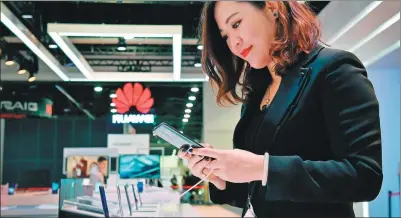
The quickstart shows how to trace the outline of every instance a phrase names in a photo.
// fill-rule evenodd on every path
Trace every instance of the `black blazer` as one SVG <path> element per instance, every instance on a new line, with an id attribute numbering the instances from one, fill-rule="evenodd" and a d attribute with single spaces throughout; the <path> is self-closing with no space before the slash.
<path id="1" fill-rule="evenodd" d="M 378 102 L 372 84 L 367 78 L 366 68 L 354 54 L 344 51 L 323 47 L 319 45 L 309 54 L 302 54 L 282 79 L 279 89 L 268 110 L 260 116 L 259 105 L 267 86 L 272 79 L 266 69 L 249 73 L 252 90 L 242 107 L 240 119 L 235 129 L 233 140 L 234 147 L 259 154 L 270 153 L 267 186 L 262 186 L 260 182 L 236 184 L 228 182 L 226 190 L 220 191 L 211 183 L 210 188 L 210 198 L 213 203 L 230 205 L 247 209 L 249 197 L 257 217 L 320 217 L 354 217 L 353 202 L 370 201 L 376 198 L 381 188 L 383 176 L 382 172 L 381 137 Z M 249 127 L 254 135 L 250 143 L 244 144 Z M 258 125 L 250 126 L 251 120 L 255 120 L 256 115 L 260 117 Z"/>

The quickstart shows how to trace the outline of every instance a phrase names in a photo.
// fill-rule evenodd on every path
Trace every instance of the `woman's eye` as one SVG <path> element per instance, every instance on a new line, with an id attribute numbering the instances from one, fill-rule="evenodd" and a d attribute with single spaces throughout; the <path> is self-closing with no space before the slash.
<path id="1" fill-rule="evenodd" d="M 238 27 L 241 22 L 242 21 L 239 21 L 235 23 L 231 26 L 235 29 L 238 28 Z"/>

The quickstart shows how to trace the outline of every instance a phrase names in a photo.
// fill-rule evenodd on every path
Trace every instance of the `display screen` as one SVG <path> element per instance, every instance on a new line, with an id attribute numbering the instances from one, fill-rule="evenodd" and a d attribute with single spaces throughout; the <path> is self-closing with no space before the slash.
<path id="1" fill-rule="evenodd" d="M 121 155 L 119 159 L 119 174 L 121 179 L 141 179 L 145 178 L 150 179 L 160 178 L 160 155 Z"/>
<path id="2" fill-rule="evenodd" d="M 101 155 L 103 156 L 71 156 L 67 157 L 67 178 L 89 178 L 90 172 L 93 171 L 99 171 L 103 173 L 106 178 L 108 175 L 108 170 L 109 172 L 108 166 L 109 156 L 105 156 Z M 106 160 L 99 163 L 98 162 L 99 157 L 104 157 Z M 92 168 L 97 167 L 94 169 Z"/>

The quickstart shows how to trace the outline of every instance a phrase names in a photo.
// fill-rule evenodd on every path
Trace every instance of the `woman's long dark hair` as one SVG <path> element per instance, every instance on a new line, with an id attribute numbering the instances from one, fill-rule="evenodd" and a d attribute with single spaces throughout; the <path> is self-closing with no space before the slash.
<path id="1" fill-rule="evenodd" d="M 247 81 L 248 75 L 250 68 L 242 59 L 232 54 L 226 42 L 221 36 L 218 26 L 214 18 L 215 2 L 206 2 L 203 8 L 200 24 L 200 36 L 203 47 L 202 54 L 202 70 L 207 74 L 210 79 L 211 85 L 218 88 L 216 100 L 219 105 L 224 105 L 224 103 L 236 104 L 245 100 L 245 96 L 251 89 Z M 305 4 L 299 3 L 295 1 L 278 1 L 278 14 L 276 35 L 275 39 L 272 43 L 270 53 L 276 63 L 275 72 L 280 75 L 283 75 L 288 67 L 295 61 L 300 52 L 310 52 L 320 39 L 321 35 L 321 29 L 317 18 L 313 11 Z M 249 3 L 259 9 L 263 10 L 266 5 L 266 1 L 244 2 Z M 237 94 L 236 89 L 237 85 L 241 86 L 242 90 L 241 97 Z"/>

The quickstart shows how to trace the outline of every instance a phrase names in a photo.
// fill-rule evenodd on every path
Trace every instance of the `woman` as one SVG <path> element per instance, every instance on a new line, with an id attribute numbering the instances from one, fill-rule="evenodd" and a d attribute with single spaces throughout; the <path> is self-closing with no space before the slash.
<path id="1" fill-rule="evenodd" d="M 367 78 L 367 74 L 363 65 L 356 56 L 348 52 L 324 47 L 319 44 L 321 32 L 317 18 L 307 6 L 294 1 L 240 2 L 221 1 L 205 3 L 202 17 L 203 69 L 217 89 L 217 102 L 221 104 L 226 103 L 243 103 L 240 119 L 235 129 L 233 138 L 234 150 L 223 150 L 208 148 L 190 149 L 190 154 L 181 150 L 179 156 L 189 161 L 188 166 L 192 173 L 202 179 L 212 171 L 208 178 L 210 182 L 210 197 L 213 203 L 243 207 L 244 211 L 260 217 L 355 217 L 352 202 L 369 201 L 375 199 L 381 188 L 382 181 L 381 152 L 381 134 L 379 116 L 379 106 L 371 83 Z M 238 85 L 242 87 L 241 95 L 235 92 Z M 207 157 L 201 160 L 202 156 L 215 158 L 211 163 Z"/>

